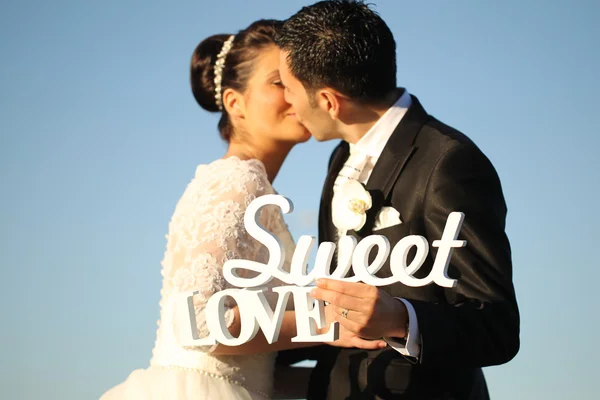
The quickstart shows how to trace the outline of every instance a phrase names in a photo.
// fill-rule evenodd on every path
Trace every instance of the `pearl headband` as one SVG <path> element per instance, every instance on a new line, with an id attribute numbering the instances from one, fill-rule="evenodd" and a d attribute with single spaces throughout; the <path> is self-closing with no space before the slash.
<path id="1" fill-rule="evenodd" d="M 225 65 L 225 60 L 228 52 L 231 50 L 235 36 L 233 34 L 225 41 L 221 50 L 217 57 L 214 68 L 215 97 L 216 104 L 219 110 L 223 110 L 222 93 L 222 76 Z"/>

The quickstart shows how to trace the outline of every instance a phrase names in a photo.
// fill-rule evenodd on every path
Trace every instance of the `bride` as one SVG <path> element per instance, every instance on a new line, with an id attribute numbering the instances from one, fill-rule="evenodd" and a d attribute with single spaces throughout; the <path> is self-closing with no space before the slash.
<path id="1" fill-rule="evenodd" d="M 133 371 L 126 381 L 104 393 L 100 400 L 197 399 L 268 399 L 272 391 L 275 355 L 277 351 L 316 344 L 290 342 L 296 334 L 294 310 L 286 310 L 278 341 L 269 345 L 261 332 L 242 346 L 229 347 L 219 344 L 208 347 L 183 347 L 174 339 L 180 327 L 165 321 L 172 321 L 165 305 L 172 294 L 199 289 L 204 296 L 194 296 L 199 335 L 209 335 L 203 309 L 211 295 L 228 287 L 222 273 L 222 264 L 229 259 L 247 259 L 267 263 L 269 251 L 246 233 L 243 222 L 244 212 L 249 203 L 258 196 L 275 193 L 271 185 L 287 155 L 294 145 L 308 140 L 310 135 L 298 122 L 290 105 L 285 102 L 283 88 L 279 76 L 279 50 L 273 41 L 280 22 L 261 19 L 236 35 L 214 35 L 201 42 L 193 54 L 191 66 L 191 84 L 195 99 L 205 110 L 222 113 L 218 126 L 222 139 L 229 143 L 225 156 L 209 164 L 199 166 L 177 205 L 169 225 L 167 247 L 162 264 L 161 319 L 149 368 Z M 288 269 L 294 249 L 294 243 L 278 207 L 268 206 L 261 210 L 261 224 L 279 239 L 286 249 Z M 375 349 L 385 346 L 383 341 L 368 341 L 352 335 L 340 327 L 340 339 L 330 344 L 336 346 Z M 231 333 L 238 337 L 241 328 L 238 308 L 233 301 L 226 306 L 225 320 Z M 270 304 L 273 308 L 277 298 L 268 290 Z M 331 313 L 326 306 L 329 321 L 333 320 Z M 270 287 L 282 284 L 272 280 Z"/>

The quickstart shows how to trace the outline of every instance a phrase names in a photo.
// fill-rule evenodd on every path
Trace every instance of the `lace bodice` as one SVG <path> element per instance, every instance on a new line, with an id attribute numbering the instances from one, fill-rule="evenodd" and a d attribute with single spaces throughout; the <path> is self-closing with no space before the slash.
<path id="1" fill-rule="evenodd" d="M 165 308 L 169 296 L 183 291 L 200 290 L 200 296 L 194 296 L 196 319 L 201 338 L 208 334 L 204 312 L 204 308 L 211 295 L 230 286 L 223 276 L 222 267 L 225 261 L 232 259 L 247 259 L 268 263 L 268 249 L 247 234 L 243 222 L 245 210 L 252 200 L 261 195 L 275 193 L 268 180 L 263 164 L 257 160 L 241 160 L 235 157 L 218 160 L 210 164 L 198 166 L 194 177 L 187 187 L 177 206 L 170 222 L 166 249 L 162 265 L 161 315 L 151 365 L 189 368 L 201 370 L 246 383 L 248 387 L 265 392 L 272 386 L 274 353 L 246 356 L 217 356 L 210 354 L 216 346 L 182 348 L 175 339 L 178 327 L 173 325 L 171 311 Z M 288 268 L 295 247 L 279 208 L 275 206 L 266 206 L 261 211 L 261 224 L 279 239 L 286 249 L 286 268 Z M 229 327 L 233 318 L 233 301 L 226 305 L 226 320 Z M 276 302 L 276 296 L 269 296 L 272 307 Z M 269 285 L 276 286 L 281 284 L 274 279 Z"/>

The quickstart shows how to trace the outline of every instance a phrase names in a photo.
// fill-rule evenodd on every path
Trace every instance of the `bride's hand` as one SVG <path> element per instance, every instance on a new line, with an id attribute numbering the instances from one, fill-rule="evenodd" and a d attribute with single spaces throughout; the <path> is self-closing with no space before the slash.
<path id="1" fill-rule="evenodd" d="M 387 343 L 382 340 L 372 340 L 364 339 L 349 331 L 338 323 L 339 335 L 338 340 L 331 342 L 327 342 L 327 344 L 338 347 L 347 348 L 358 348 L 368 350 L 378 350 L 387 347 Z M 318 330 L 320 334 L 327 333 L 330 328 L 332 323 L 335 322 L 336 313 L 334 311 L 334 306 L 325 306 L 325 314 L 327 325 L 321 329 Z"/>

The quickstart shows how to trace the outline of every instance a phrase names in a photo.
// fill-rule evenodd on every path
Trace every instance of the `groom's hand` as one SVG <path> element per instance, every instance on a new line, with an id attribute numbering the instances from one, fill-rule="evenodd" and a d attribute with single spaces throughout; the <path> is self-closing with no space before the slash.
<path id="1" fill-rule="evenodd" d="M 322 278 L 317 280 L 317 286 L 311 293 L 312 298 L 329 302 L 335 313 L 335 320 L 339 322 L 342 327 L 362 338 L 373 339 L 388 337 L 404 338 L 407 334 L 406 329 L 408 318 L 406 307 L 402 302 L 392 297 L 384 291 L 376 287 L 362 283 L 354 283 Z"/>
<path id="2" fill-rule="evenodd" d="M 339 326 L 339 335 L 338 339 L 332 342 L 328 342 L 327 344 L 338 347 L 347 348 L 358 348 L 368 350 L 378 350 L 387 347 L 387 343 L 383 340 L 378 339 L 376 340 L 371 340 L 360 337 L 343 326 Z M 336 307 L 332 305 L 325 306 L 326 326 L 321 329 L 318 329 L 318 333 L 321 334 L 327 333 L 328 330 L 331 329 L 331 323 L 335 322 L 335 319 L 337 315 L 334 310 Z"/>

